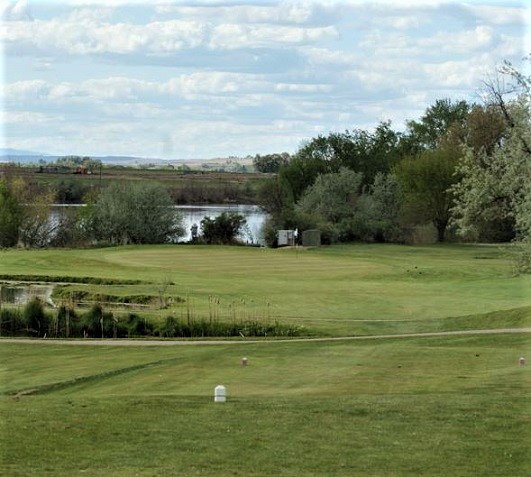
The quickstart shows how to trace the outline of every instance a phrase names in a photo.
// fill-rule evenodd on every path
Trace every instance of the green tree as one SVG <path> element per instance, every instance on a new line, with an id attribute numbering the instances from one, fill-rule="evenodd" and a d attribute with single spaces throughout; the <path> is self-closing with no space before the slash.
<path id="1" fill-rule="evenodd" d="M 266 173 L 277 173 L 281 167 L 285 166 L 289 163 L 290 155 L 285 152 L 280 154 L 275 154 L 261 155 L 257 154 L 253 159 L 253 165 L 255 169 L 259 172 Z"/>
<path id="2" fill-rule="evenodd" d="M 19 194 L 19 200 L 24 204 L 22 221 L 20 225 L 19 238 L 22 243 L 25 247 L 43 247 L 49 245 L 53 238 L 55 233 L 56 226 L 51 219 L 51 208 L 55 195 L 55 191 L 49 188 L 36 193 L 32 193 L 31 189 L 26 187 L 25 183 L 18 184 Z"/>
<path id="3" fill-rule="evenodd" d="M 389 242 L 400 240 L 402 233 L 399 222 L 403 199 L 402 187 L 395 176 L 391 174 L 378 173 L 372 185 L 364 191 L 360 198 L 352 230 L 351 232 L 359 238 L 366 241 Z"/>
<path id="4" fill-rule="evenodd" d="M 315 215 L 328 222 L 336 223 L 345 218 L 352 216 L 361 192 L 362 175 L 346 168 L 342 168 L 336 173 L 331 173 L 318 176 L 313 185 L 307 189 L 297 204 L 295 210 L 299 213 L 303 213 L 309 215 Z"/>
<path id="5" fill-rule="evenodd" d="M 431 222 L 437 230 L 437 238 L 439 242 L 444 241 L 451 214 L 450 211 L 453 205 L 454 196 L 450 190 L 451 186 L 457 182 L 458 178 L 455 173 L 459 158 L 453 150 L 439 148 L 435 150 L 423 151 L 419 157 L 410 156 L 403 159 L 393 170 L 404 192 L 406 215 L 410 217 L 410 221 L 414 223 Z"/>
<path id="6" fill-rule="evenodd" d="M 452 127 L 465 128 L 468 114 L 470 107 L 466 101 L 461 101 L 453 102 L 449 99 L 438 99 L 432 106 L 428 107 L 425 113 L 418 121 L 412 120 L 407 123 L 407 130 L 401 141 L 401 146 L 404 152 L 409 155 L 415 155 L 424 150 L 433 150 L 440 146 L 441 140 Z"/>
<path id="7" fill-rule="evenodd" d="M 105 188 L 95 202 L 89 206 L 87 226 L 92 233 L 95 239 L 115 244 L 137 243 L 135 244 L 162 243 L 174 241 L 179 236 L 184 234 L 180 219 L 173 207 L 173 203 L 168 193 L 162 186 L 152 183 L 123 183 L 115 182 Z"/>
<path id="8" fill-rule="evenodd" d="M 19 235 L 19 229 L 22 222 L 22 207 L 10 189 L 5 181 L 1 180 L 0 183 L 0 247 L 11 247 L 17 244 Z"/>
<path id="9" fill-rule="evenodd" d="M 300 148 L 287 166 L 281 168 L 279 172 L 279 179 L 289 186 L 292 192 L 293 199 L 296 203 L 307 188 L 311 186 L 319 175 L 338 172 L 342 168 L 347 168 L 353 171 L 361 173 L 363 185 L 370 185 L 378 172 L 387 173 L 398 160 L 400 152 L 399 145 L 400 135 L 391 128 L 390 122 L 382 122 L 371 132 L 360 129 L 338 133 L 334 132 L 326 136 L 320 135 L 307 143 Z"/>
<path id="10" fill-rule="evenodd" d="M 531 142 L 531 131 L 529 110 L 526 104 L 520 100 L 507 105 L 515 122 L 515 127 L 511 128 L 507 137 L 489 155 L 484 150 L 475 154 L 472 148 L 468 150 L 458 169 L 462 179 L 451 188 L 455 197 L 455 205 L 452 211 L 453 219 L 461 235 L 478 240 L 489 238 L 499 241 L 506 241 L 515 237 L 516 232 L 520 232 L 520 237 L 526 237 L 528 232 L 527 200 L 531 178 L 531 157 L 526 150 L 522 136 Z M 493 228 L 499 232 L 496 234 L 485 234 Z"/>
<path id="11" fill-rule="evenodd" d="M 485 84 L 489 100 L 488 109 L 490 115 L 498 118 L 497 123 L 503 122 L 504 130 L 490 148 L 486 147 L 479 149 L 470 146 L 459 168 L 462 178 L 453 188 L 456 200 L 456 204 L 453 210 L 453 218 L 460 234 L 476 239 L 485 239 L 484 229 L 505 230 L 504 236 L 494 236 L 495 239 L 508 240 L 515 237 L 524 242 L 530 241 L 529 212 L 531 173 L 531 78 L 524 75 L 507 62 L 497 71 L 500 75 Z M 496 129 L 501 130 L 499 124 Z"/>
<path id="12" fill-rule="evenodd" d="M 242 227 L 245 225 L 246 221 L 242 215 L 234 213 L 223 212 L 222 214 L 214 218 L 204 217 L 201 222 L 202 236 L 204 241 L 208 244 L 229 244 L 234 243 Z"/>

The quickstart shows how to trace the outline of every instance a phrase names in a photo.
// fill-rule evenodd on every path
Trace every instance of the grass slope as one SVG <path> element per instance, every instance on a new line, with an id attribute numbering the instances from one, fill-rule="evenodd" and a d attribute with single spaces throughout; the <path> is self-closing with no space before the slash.
<path id="1" fill-rule="evenodd" d="M 525 335 L 486 335 L 444 338 L 440 337 L 340 342 L 286 342 L 208 346 L 102 348 L 1 343 L 2 371 L 0 405 L 2 439 L 0 473 L 11 476 L 101 476 L 230 475 L 253 476 L 320 476 L 324 475 L 397 476 L 529 476 L 531 469 L 529 455 L 531 408 L 527 402 L 531 386 L 528 369 L 517 366 L 519 355 L 531 355 L 530 339 Z M 225 405 L 212 402 L 213 387 L 221 383 L 227 386 L 229 398 Z M 247 355 L 251 365 L 242 368 L 240 358 Z M 22 393 L 34 388 L 34 395 Z"/>

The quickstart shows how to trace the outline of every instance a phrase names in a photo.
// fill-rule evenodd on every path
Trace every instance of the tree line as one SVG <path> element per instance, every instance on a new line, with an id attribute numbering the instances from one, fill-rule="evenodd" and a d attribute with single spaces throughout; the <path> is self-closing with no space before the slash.
<path id="1" fill-rule="evenodd" d="M 428 108 L 420 119 L 408 121 L 404 132 L 395 131 L 390 122 L 382 122 L 372 131 L 359 129 L 319 136 L 308 141 L 287 161 L 278 161 L 277 177 L 264 184 L 258 193 L 259 202 L 270 215 L 265 234 L 269 243 L 274 244 L 277 229 L 320 229 L 324 240 L 330 242 L 366 241 L 399 242 L 406 240 L 418 225 L 432 224 L 438 241 L 461 240 L 492 242 L 506 242 L 516 239 L 525 242 L 531 240 L 531 133 L 530 98 L 531 78 L 523 75 L 509 63 L 500 68 L 496 77 L 484 84 L 484 101 L 480 104 L 440 99 Z M 264 159 L 256 156 L 255 166 Z"/>
<path id="2" fill-rule="evenodd" d="M 432 224 L 438 241 L 463 240 L 490 242 L 506 242 L 516 239 L 525 244 L 531 241 L 531 118 L 530 113 L 531 79 L 509 64 L 505 64 L 494 79 L 485 83 L 484 100 L 481 104 L 439 99 L 417 120 L 408 121 L 404 132 L 395 131 L 389 121 L 380 122 L 372 131 L 357 129 L 320 135 L 303 144 L 294 155 L 285 153 L 254 156 L 254 169 L 268 174 L 256 193 L 256 200 L 269 215 L 264 234 L 267 243 L 274 246 L 278 229 L 320 229 L 324 243 L 359 241 L 404 242 L 421 226 Z M 65 210 L 50 222 L 50 205 L 58 193 L 51 188 L 37 191 L 17 176 L 0 178 L 0 248 L 20 244 L 27 247 L 86 245 L 90 244 L 161 243 L 174 242 L 183 232 L 180 219 L 172 208 L 174 201 L 163 184 L 143 181 L 113 182 L 103 188 L 90 189 L 83 199 L 87 207 Z M 206 243 L 230 243 L 244 224 L 243 217 L 224 216 L 203 221 L 203 234 L 199 239 Z M 96 162 L 72 156 L 64 158 L 60 164 L 75 165 L 80 164 L 93 169 L 102 166 Z M 65 199 L 81 192 L 69 189 L 64 191 Z"/>

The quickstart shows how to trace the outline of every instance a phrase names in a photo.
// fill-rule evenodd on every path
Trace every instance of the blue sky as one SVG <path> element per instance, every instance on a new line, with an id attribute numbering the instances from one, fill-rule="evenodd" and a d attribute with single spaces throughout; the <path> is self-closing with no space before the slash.
<path id="1" fill-rule="evenodd" d="M 406 120 L 418 118 L 438 98 L 480 102 L 482 85 L 505 59 L 523 70 L 522 58 L 531 52 L 528 28 L 531 16 L 523 1 L 494 1 L 442 2 L 422 0 L 352 1 L 145 1 L 95 0 L 29 1 L 0 1 L 2 49 L 2 139 L 0 146 L 63 155 L 127 155 L 173 159 L 210 158 L 296 151 L 303 141 L 328 132 L 373 128 L 381 121 L 390 120 L 396 129 L 403 129 Z"/>

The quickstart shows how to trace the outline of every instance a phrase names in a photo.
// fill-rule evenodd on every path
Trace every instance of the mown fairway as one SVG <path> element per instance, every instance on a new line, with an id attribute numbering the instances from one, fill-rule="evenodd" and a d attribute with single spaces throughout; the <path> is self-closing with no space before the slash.
<path id="1" fill-rule="evenodd" d="M 3 343 L 0 348 L 2 363 L 2 443 L 0 473 L 11 476 L 133 476 L 204 475 L 279 476 L 383 476 L 529 476 L 531 471 L 530 449 L 531 419 L 529 369 L 517 366 L 519 354 L 531 355 L 529 335 L 498 335 L 332 342 L 265 342 L 258 344 L 228 344 L 212 346 L 114 347 Z M 221 383 L 228 387 L 229 398 L 226 404 L 212 402 L 213 387 Z M 249 357 L 249 367 L 240 366 L 241 356 Z"/>
<path id="2" fill-rule="evenodd" d="M 118 286 L 72 285 L 71 289 L 89 289 L 94 292 L 129 295 L 141 293 L 156 296 L 166 281 L 174 283 L 165 293 L 184 299 L 167 310 L 153 312 L 157 318 L 172 313 L 179 317 L 191 312 L 198 317 L 214 316 L 220 319 L 235 317 L 269 318 L 303 325 L 321 334 L 347 335 L 489 327 L 488 319 L 476 315 L 496 311 L 531 306 L 531 276 L 513 276 L 507 252 L 497 246 L 434 246 L 418 247 L 375 245 L 351 245 L 317 249 L 265 249 L 234 247 L 154 246 L 77 250 L 9 250 L 0 252 L 0 275 L 35 275 L 69 277 L 89 277 L 143 280 L 141 285 Z M 508 313 L 505 326 L 520 325 Z"/>
<path id="3" fill-rule="evenodd" d="M 530 334 L 503 334 L 326 341 L 263 340 L 257 343 L 232 342 L 213 345 L 144 346 L 141 341 L 126 346 L 62 345 L 51 342 L 0 342 L 0 434 L 2 438 L 0 474 L 10 476 L 171 476 L 175 475 L 306 476 L 501 476 L 522 477 L 531 475 Z M 219 298 L 219 319 L 230 319 L 229 303 L 236 312 L 300 323 L 321 335 L 348 335 L 470 329 L 521 328 L 531 326 L 531 277 L 515 277 L 504 251 L 498 247 L 460 246 L 411 247 L 356 245 L 309 250 L 272 250 L 183 246 L 135 247 L 86 250 L 0 251 L 0 274 L 141 279 L 144 284 L 107 287 L 85 285 L 92 289 L 113 289 L 113 293 L 153 293 L 166 280 L 172 280 L 171 293 L 187 300 L 169 311 L 180 314 L 185 306 L 195 314 L 209 314 L 209 295 Z M 227 386 L 229 398 L 226 404 L 213 403 L 213 389 L 218 383 Z M 519 356 L 528 356 L 528 366 L 518 366 Z M 248 356 L 251 365 L 243 367 L 239 361 Z M 169 312 L 154 310 L 155 317 Z"/>

